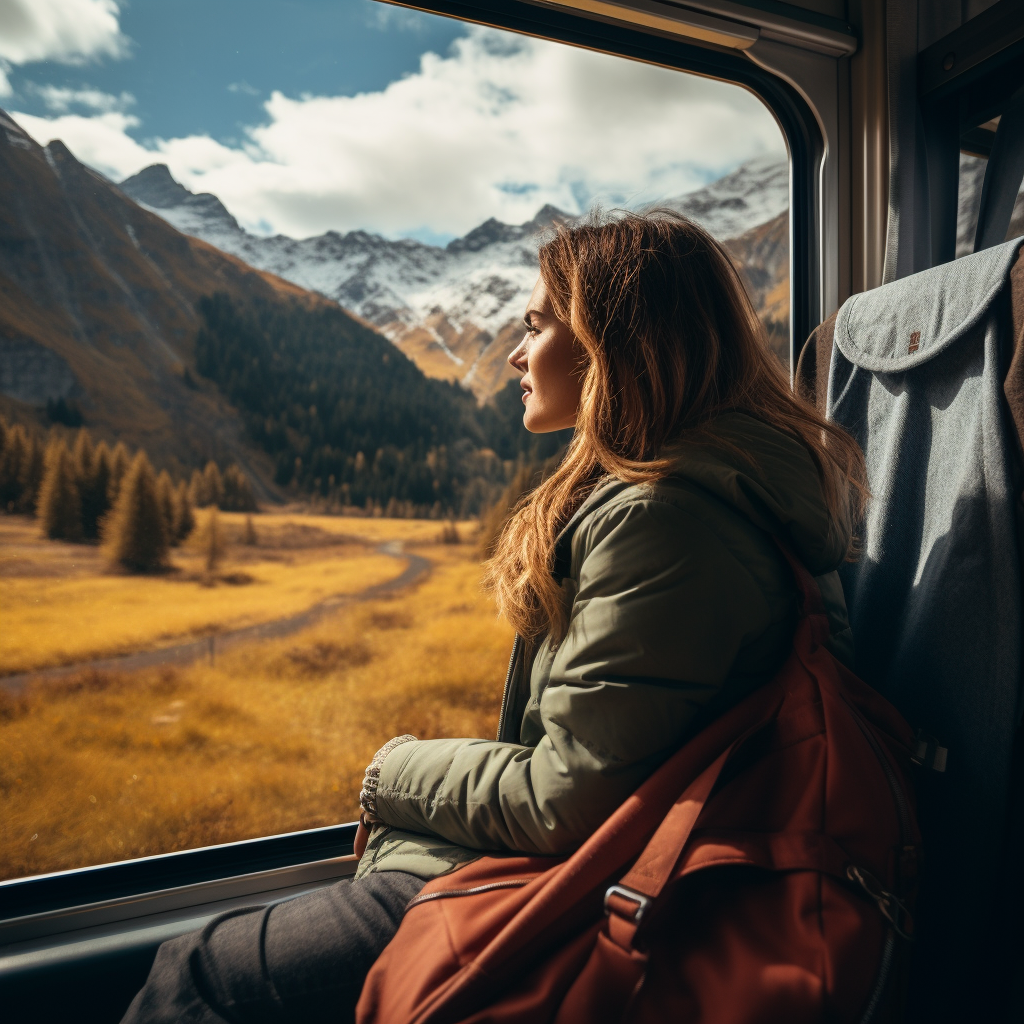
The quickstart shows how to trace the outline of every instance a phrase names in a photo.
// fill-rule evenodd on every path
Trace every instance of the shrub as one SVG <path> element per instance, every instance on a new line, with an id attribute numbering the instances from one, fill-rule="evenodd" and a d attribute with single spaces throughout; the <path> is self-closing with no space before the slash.
<path id="1" fill-rule="evenodd" d="M 81 506 L 74 464 L 64 440 L 54 439 L 47 448 L 45 459 L 45 472 L 40 490 L 37 511 L 44 535 L 51 539 L 74 541 L 81 539 Z"/>
<path id="2" fill-rule="evenodd" d="M 117 501 L 105 527 L 104 536 L 111 564 L 136 572 L 153 572 L 165 568 L 169 544 L 168 532 L 153 470 L 145 453 L 140 451 L 136 456 L 122 481 Z"/>

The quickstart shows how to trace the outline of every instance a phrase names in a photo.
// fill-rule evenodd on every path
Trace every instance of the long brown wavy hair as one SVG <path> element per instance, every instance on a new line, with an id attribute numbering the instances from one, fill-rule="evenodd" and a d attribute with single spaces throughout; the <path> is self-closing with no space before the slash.
<path id="1" fill-rule="evenodd" d="M 566 600 L 551 571 L 557 534 L 601 477 L 608 475 L 630 483 L 653 481 L 668 475 L 676 460 L 666 455 L 668 445 L 715 443 L 713 419 L 724 410 L 741 410 L 802 441 L 815 462 L 833 528 L 851 536 L 867 495 L 864 459 L 856 441 L 793 392 L 729 256 L 705 230 L 671 211 L 658 210 L 558 228 L 557 234 L 540 248 L 540 270 L 557 318 L 569 326 L 580 349 L 582 393 L 574 435 L 558 468 L 514 509 L 486 569 L 500 611 L 521 635 L 531 639 L 550 631 L 559 638 L 567 626 Z"/>

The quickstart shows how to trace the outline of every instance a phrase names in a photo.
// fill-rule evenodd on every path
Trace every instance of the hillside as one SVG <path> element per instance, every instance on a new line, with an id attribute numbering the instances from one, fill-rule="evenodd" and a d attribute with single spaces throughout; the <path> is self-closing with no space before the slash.
<path id="1" fill-rule="evenodd" d="M 265 498 L 271 491 L 272 461 L 245 441 L 241 418 L 212 385 L 195 374 L 194 339 L 201 320 L 195 308 L 199 297 L 218 291 L 242 300 L 322 306 L 326 301 L 270 274 L 255 270 L 201 240 L 183 235 L 159 217 L 139 207 L 105 178 L 81 164 L 59 140 L 42 148 L 0 110 L 0 307 L 0 410 L 15 419 L 45 423 L 41 409 L 57 398 L 76 404 L 95 435 L 145 448 L 158 464 L 180 473 L 209 459 L 239 462 Z M 350 329 L 374 333 L 349 318 Z"/>
<path id="2" fill-rule="evenodd" d="M 165 165 L 153 165 L 120 183 L 125 193 L 181 230 L 261 268 L 331 298 L 376 326 L 429 376 L 460 382 L 482 400 L 490 397 L 515 376 L 504 360 L 518 338 L 522 312 L 537 275 L 536 251 L 544 232 L 570 216 L 552 206 L 543 207 L 530 222 L 510 226 L 493 218 L 442 248 L 407 239 L 394 241 L 365 231 L 333 232 L 299 241 L 282 235 L 266 238 L 247 233 L 213 194 L 194 195 L 173 179 Z M 788 318 L 788 167 L 774 158 L 758 158 L 700 190 L 662 203 L 702 223 L 731 249 L 756 301 L 768 320 Z M 788 352 L 788 323 L 782 332 Z"/>
<path id="3" fill-rule="evenodd" d="M 361 336 L 350 329 L 351 319 L 336 305 L 312 308 L 253 299 L 241 303 L 222 293 L 199 301 L 203 325 L 196 338 L 196 364 L 199 372 L 213 380 L 242 414 L 250 440 L 275 459 L 275 482 L 286 490 L 321 496 L 330 505 L 390 508 L 392 514 L 423 515 L 448 509 L 465 516 L 480 514 L 501 493 L 521 454 L 532 462 L 552 456 L 567 438 L 559 434 L 529 435 L 522 426 L 521 391 L 515 383 L 497 395 L 494 403 L 479 406 L 470 392 L 455 383 L 428 378 L 384 338 L 366 328 Z"/>

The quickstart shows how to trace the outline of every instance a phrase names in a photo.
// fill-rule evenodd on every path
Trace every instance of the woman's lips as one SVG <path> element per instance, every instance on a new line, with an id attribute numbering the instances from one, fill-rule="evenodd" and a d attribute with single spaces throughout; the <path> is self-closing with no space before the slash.
<path id="1" fill-rule="evenodd" d="M 527 399 L 532 393 L 532 388 L 528 385 L 524 383 L 520 383 L 523 390 L 522 401 L 525 403 Z"/>

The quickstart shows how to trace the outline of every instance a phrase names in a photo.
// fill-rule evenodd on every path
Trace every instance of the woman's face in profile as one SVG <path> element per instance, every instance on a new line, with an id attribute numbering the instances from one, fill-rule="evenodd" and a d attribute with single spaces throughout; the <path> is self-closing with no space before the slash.
<path id="1" fill-rule="evenodd" d="M 544 433 L 575 426 L 582 385 L 579 349 L 568 326 L 555 317 L 544 281 L 539 279 L 533 291 L 524 318 L 527 333 L 508 359 L 509 363 L 524 375 L 521 380 L 524 408 L 523 424 L 529 432 Z"/>

